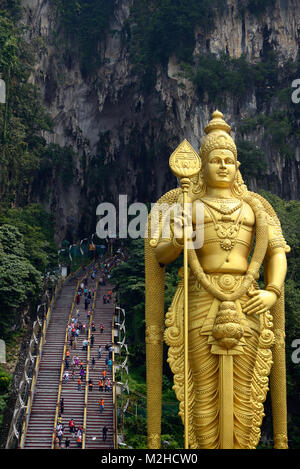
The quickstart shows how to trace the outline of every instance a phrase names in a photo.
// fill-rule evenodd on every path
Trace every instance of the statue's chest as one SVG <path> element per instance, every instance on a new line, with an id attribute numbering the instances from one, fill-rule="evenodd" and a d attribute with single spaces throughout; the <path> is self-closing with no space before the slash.
<path id="1" fill-rule="evenodd" d="M 203 218 L 204 244 L 210 243 L 218 241 L 222 249 L 227 251 L 233 249 L 237 241 L 249 247 L 253 236 L 255 221 L 255 216 L 250 206 L 244 203 L 234 205 L 230 204 L 222 206 L 220 210 L 215 210 L 213 207 L 204 205 Z"/>
<path id="2" fill-rule="evenodd" d="M 223 228 L 230 231 L 236 231 L 238 225 L 242 225 L 250 228 L 254 227 L 255 223 L 255 216 L 253 211 L 249 205 L 245 203 L 235 204 L 236 205 L 223 203 L 222 205 L 216 204 L 215 203 L 215 207 L 204 204 L 203 217 L 203 222 L 205 227 L 209 227 L 210 225 L 219 226 L 219 230 Z"/>

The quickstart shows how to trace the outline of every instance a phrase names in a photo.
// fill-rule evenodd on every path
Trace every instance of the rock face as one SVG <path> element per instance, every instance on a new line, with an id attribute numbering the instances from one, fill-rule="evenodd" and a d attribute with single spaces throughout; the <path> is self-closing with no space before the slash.
<path id="1" fill-rule="evenodd" d="M 67 190 L 54 181 L 49 192 L 48 208 L 55 214 L 58 241 L 70 235 L 75 239 L 84 234 L 95 232 L 96 208 L 100 202 L 106 201 L 118 203 L 118 194 L 128 194 L 128 202 L 153 202 L 168 190 L 176 186 L 176 181 L 169 169 L 168 162 L 170 154 L 182 140 L 186 137 L 197 151 L 207 123 L 215 106 L 206 99 L 197 98 L 194 87 L 188 80 L 178 76 L 179 66 L 174 57 L 170 57 L 168 67 L 158 67 L 155 89 L 147 95 L 140 91 L 140 84 L 130 62 L 128 49 L 121 35 L 125 22 L 129 16 L 132 0 L 117 0 L 110 31 L 98 48 L 102 64 L 93 76 L 83 79 L 77 58 L 66 50 L 59 31 L 57 36 L 52 34 L 59 29 L 51 0 L 23 0 L 25 14 L 23 20 L 28 27 L 28 37 L 42 39 L 44 45 L 31 78 L 42 90 L 46 106 L 55 122 L 55 133 L 44 136 L 47 141 L 73 147 L 77 155 L 75 164 L 76 169 L 72 183 Z M 227 52 L 233 57 L 245 56 L 249 62 L 255 62 L 260 56 L 266 44 L 270 44 L 286 59 L 296 60 L 299 52 L 299 36 L 300 12 L 298 0 L 277 0 L 275 8 L 269 9 L 264 15 L 257 17 L 247 12 L 239 13 L 236 0 L 228 0 L 226 10 L 216 16 L 216 29 L 206 36 L 196 29 L 195 54 L 207 51 L 217 54 Z M 257 178 L 247 181 L 250 189 L 266 188 L 286 199 L 300 199 L 299 165 L 300 157 L 299 142 L 295 142 L 293 158 L 284 161 L 279 152 L 265 142 L 263 131 L 257 130 L 246 137 L 264 150 L 267 169 L 257 183 Z M 248 117 L 258 111 L 254 93 L 247 102 L 239 103 L 232 95 L 224 96 L 225 102 L 224 109 L 220 109 L 231 126 L 234 136 L 241 117 Z"/>

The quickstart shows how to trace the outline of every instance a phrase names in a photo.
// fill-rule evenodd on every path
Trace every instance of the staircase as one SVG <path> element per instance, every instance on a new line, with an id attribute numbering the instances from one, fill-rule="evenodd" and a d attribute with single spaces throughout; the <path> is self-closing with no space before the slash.
<path id="1" fill-rule="evenodd" d="M 70 280 L 68 284 L 64 286 L 59 296 L 56 301 L 46 335 L 46 342 L 43 349 L 43 354 L 41 359 L 37 382 L 25 441 L 25 449 L 50 449 L 51 445 L 59 382 L 66 327 L 74 295 L 75 288 L 77 284 L 77 280 Z"/>
<path id="2" fill-rule="evenodd" d="M 60 396 L 64 401 L 64 408 L 61 418 L 64 429 L 61 445 L 63 449 L 66 436 L 70 441 L 69 449 L 78 449 L 76 435 L 69 431 L 69 420 L 74 419 L 76 429 L 79 425 L 84 426 L 85 394 L 86 390 L 85 377 L 82 379 L 81 390 L 78 390 L 79 367 L 74 367 L 76 376 L 72 376 L 72 370 L 71 361 L 73 356 L 78 356 L 79 361 L 83 361 L 84 368 L 94 383 L 93 390 L 87 390 L 85 449 L 113 448 L 113 418 L 114 414 L 113 401 L 113 392 L 99 392 L 98 382 L 103 370 L 108 353 L 105 349 L 105 344 L 112 345 L 112 325 L 114 310 L 113 304 L 103 304 L 103 296 L 110 289 L 110 285 L 99 286 L 96 292 L 95 307 L 90 323 L 94 322 L 97 330 L 89 333 L 94 335 L 94 345 L 90 349 L 89 368 L 87 362 L 88 352 L 82 350 L 82 340 L 88 336 L 84 331 L 79 335 L 77 349 L 71 348 L 68 343 L 70 354 L 69 380 L 61 384 Z M 24 449 L 50 449 L 52 446 L 54 426 L 56 422 L 56 408 L 59 397 L 59 387 L 64 350 L 64 345 L 69 317 L 77 285 L 77 279 L 71 279 L 62 289 L 55 303 L 46 335 L 46 342 L 43 348 L 34 396 L 24 444 Z M 89 324 L 82 299 L 80 304 L 74 306 L 72 317 L 75 317 L 79 309 L 79 320 L 84 324 Z M 100 416 L 99 403 L 100 395 L 104 400 L 104 411 Z M 102 430 L 105 424 L 108 428 L 107 439 L 103 441 Z M 96 282 L 89 277 L 89 288 L 96 286 Z M 102 349 L 102 356 L 98 360 L 98 347 L 101 343 Z M 99 324 L 104 323 L 104 332 L 100 333 Z M 112 380 L 112 373 L 107 370 L 107 376 Z M 96 364 L 92 370 L 92 360 L 94 356 Z"/>
<path id="3" fill-rule="evenodd" d="M 90 358 L 89 378 L 94 382 L 93 391 L 89 391 L 87 410 L 86 443 L 86 449 L 113 448 L 113 395 L 112 390 L 106 393 L 104 389 L 100 392 L 98 387 L 99 378 L 102 377 L 102 370 L 106 369 L 105 360 L 109 353 L 105 349 L 105 344 L 112 345 L 112 321 L 114 309 L 113 304 L 103 304 L 103 296 L 110 289 L 110 285 L 98 287 L 98 291 L 95 310 L 93 318 L 97 331 L 93 333 L 95 338 L 94 345 L 91 349 Z M 99 398 L 104 398 L 104 411 L 100 415 L 99 404 Z M 106 441 L 102 441 L 102 430 L 105 425 L 108 429 Z M 102 346 L 101 358 L 98 359 L 98 345 Z M 99 327 L 101 321 L 104 325 L 104 330 L 101 334 Z M 112 373 L 107 369 L 107 377 L 112 381 Z M 92 358 L 95 357 L 95 368 L 92 370 Z"/>

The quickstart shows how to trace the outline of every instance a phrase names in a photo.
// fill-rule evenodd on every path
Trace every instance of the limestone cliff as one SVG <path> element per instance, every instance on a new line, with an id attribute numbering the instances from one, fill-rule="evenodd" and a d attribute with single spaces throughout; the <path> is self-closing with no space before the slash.
<path id="1" fill-rule="evenodd" d="M 201 137 L 215 105 L 206 95 L 201 98 L 197 95 L 194 84 L 185 77 L 181 76 L 179 64 L 175 56 L 170 57 L 168 66 L 157 65 L 155 86 L 149 94 L 144 92 L 130 60 L 128 41 L 124 41 L 123 32 L 133 0 L 116 0 L 114 14 L 111 19 L 110 30 L 98 47 L 101 64 L 95 73 L 87 77 L 82 76 L 79 61 L 67 48 L 51 0 L 22 0 L 25 13 L 23 21 L 28 27 L 28 35 L 30 39 L 38 37 L 41 41 L 38 61 L 31 78 L 42 90 L 45 104 L 55 122 L 55 132 L 45 136 L 48 142 L 72 146 L 76 152 L 76 170 L 71 184 L 67 190 L 54 180 L 50 184 L 49 199 L 45 202 L 56 217 L 57 237 L 60 241 L 69 233 L 73 233 L 75 239 L 84 233 L 95 232 L 95 207 L 102 201 L 118 201 L 118 194 L 128 194 L 128 201 L 152 202 L 177 184 L 168 167 L 170 152 L 186 137 L 198 151 Z M 226 8 L 215 15 L 215 27 L 212 32 L 204 34 L 201 29 L 195 28 L 195 56 L 204 51 L 219 55 L 223 52 L 229 53 L 231 57 L 245 56 L 250 63 L 260 59 L 266 48 L 271 47 L 280 53 L 279 60 L 299 60 L 299 42 L 300 12 L 298 0 L 277 0 L 274 8 L 268 8 L 263 15 L 257 16 L 246 10 L 242 12 L 238 9 L 236 0 L 228 0 Z M 283 158 L 280 152 L 265 137 L 261 126 L 247 133 L 247 139 L 263 149 L 266 167 L 262 178 L 250 177 L 247 181 L 251 189 L 266 188 L 287 199 L 300 199 L 300 178 L 299 174 L 300 154 L 299 141 L 291 140 L 293 151 L 292 158 Z M 221 110 L 230 124 L 235 136 L 240 118 L 247 118 L 259 112 L 270 113 L 277 102 L 270 103 L 269 107 L 259 109 L 254 91 L 247 99 L 240 101 L 229 93 L 224 95 L 224 106 Z"/>

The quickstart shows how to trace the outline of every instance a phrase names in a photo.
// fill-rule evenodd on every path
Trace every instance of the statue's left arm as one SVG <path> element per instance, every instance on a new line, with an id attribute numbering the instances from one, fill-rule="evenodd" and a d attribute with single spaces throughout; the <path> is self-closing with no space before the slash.
<path id="1" fill-rule="evenodd" d="M 244 311 L 248 314 L 254 313 L 259 314 L 268 310 L 270 311 L 273 319 L 273 325 L 274 343 L 272 349 L 272 359 L 273 363 L 270 376 L 270 386 L 272 406 L 274 445 L 275 449 L 288 449 L 287 426 L 286 376 L 285 349 L 285 322 L 284 299 L 284 282 L 287 270 L 287 266 L 286 253 L 291 249 L 287 245 L 282 234 L 280 223 L 275 214 L 273 215 L 267 214 L 268 226 L 268 248 L 265 256 L 264 269 L 265 290 L 256 290 L 245 306 Z"/>
<path id="2" fill-rule="evenodd" d="M 264 271 L 265 285 L 265 290 L 257 290 L 252 293 L 252 298 L 247 303 L 244 310 L 247 314 L 260 313 L 272 308 L 281 295 L 282 287 L 283 286 L 287 270 L 287 264 L 285 246 L 286 246 L 283 237 L 278 235 L 278 227 L 269 217 L 268 230 L 268 239 L 269 237 L 268 247 L 265 258 L 265 267 Z"/>
<path id="3" fill-rule="evenodd" d="M 266 264 L 265 275 L 266 290 L 275 293 L 278 298 L 280 297 L 280 293 L 285 280 L 287 269 L 287 264 L 285 248 L 286 245 L 278 225 L 274 223 L 269 216 L 268 231 L 268 236 L 269 240 L 268 247 L 265 260 Z"/>
<path id="4" fill-rule="evenodd" d="M 285 345 L 285 321 L 284 298 L 284 282 L 287 270 L 287 266 L 286 253 L 289 249 L 282 235 L 280 224 L 270 216 L 268 219 L 268 232 L 269 238 L 268 247 L 265 260 L 265 288 L 268 293 L 273 293 L 275 300 L 273 305 L 270 310 L 273 318 L 273 330 L 275 341 L 272 350 L 272 357 L 273 363 L 270 376 L 270 386 L 272 406 L 274 444 L 275 449 L 288 449 L 287 424 L 287 409 L 286 386 L 286 368 Z"/>
<path id="5" fill-rule="evenodd" d="M 272 355 L 273 363 L 270 376 L 270 386 L 272 406 L 274 449 L 288 449 L 287 422 L 287 408 L 286 385 L 286 368 L 285 345 L 285 319 L 284 296 L 284 282 L 287 270 L 286 252 L 290 250 L 285 241 L 282 234 L 280 224 L 271 218 L 269 220 L 269 243 L 266 257 L 265 274 L 266 290 L 276 294 L 276 301 L 271 309 L 271 313 L 273 317 L 273 329 L 275 340 L 272 350 Z"/>

